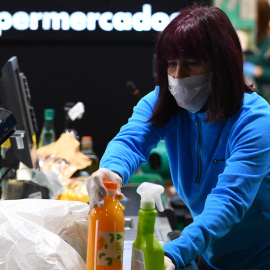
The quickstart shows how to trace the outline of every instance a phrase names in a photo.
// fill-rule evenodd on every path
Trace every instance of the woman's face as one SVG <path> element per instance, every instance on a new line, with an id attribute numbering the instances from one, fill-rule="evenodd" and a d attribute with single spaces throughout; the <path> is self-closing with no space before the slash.
<path id="1" fill-rule="evenodd" d="M 176 79 L 179 78 L 183 78 L 200 75 L 211 72 L 212 70 L 212 62 L 209 57 L 206 62 L 200 61 L 193 59 L 168 60 L 167 63 L 167 71 L 168 75 L 169 75 Z"/>

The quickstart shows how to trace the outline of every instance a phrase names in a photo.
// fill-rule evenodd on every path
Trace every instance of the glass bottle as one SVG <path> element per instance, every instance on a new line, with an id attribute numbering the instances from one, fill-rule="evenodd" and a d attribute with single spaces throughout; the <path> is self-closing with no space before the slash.
<path id="1" fill-rule="evenodd" d="M 89 219 L 88 232 L 87 264 L 86 270 L 122 270 L 123 262 L 124 228 L 125 220 L 122 206 L 115 197 L 117 187 L 117 183 L 113 182 L 103 182 L 108 191 L 108 197 L 104 198 L 104 206 L 100 208 L 100 207 L 93 208 L 90 213 Z"/>
<path id="2" fill-rule="evenodd" d="M 87 180 L 92 173 L 99 169 L 99 159 L 96 154 L 93 150 L 93 141 L 91 136 L 83 136 L 81 139 L 81 152 L 89 158 L 92 162 L 90 165 L 83 169 L 77 170 L 72 176 L 72 178 L 75 178 L 83 180 Z"/>
<path id="3" fill-rule="evenodd" d="M 54 121 L 54 117 L 55 113 L 54 109 L 45 109 L 44 112 L 44 122 L 40 136 L 38 146 L 38 148 L 49 144 L 53 142 L 55 142 L 56 138 L 55 134 Z"/>
<path id="4" fill-rule="evenodd" d="M 91 165 L 87 168 L 87 170 L 89 174 L 90 175 L 97 170 L 98 170 L 99 166 L 99 159 L 96 154 L 93 150 L 93 140 L 91 136 L 83 136 L 81 140 L 81 152 L 87 156 L 88 158 L 92 160 L 92 161 Z"/>

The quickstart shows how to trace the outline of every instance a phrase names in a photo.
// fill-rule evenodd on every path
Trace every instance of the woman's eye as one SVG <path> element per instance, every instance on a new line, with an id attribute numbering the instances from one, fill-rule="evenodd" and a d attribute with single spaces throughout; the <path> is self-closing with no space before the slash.
<path id="1" fill-rule="evenodd" d="M 168 62 L 168 67 L 173 67 L 177 66 L 177 63 L 175 62 Z"/>
<path id="2" fill-rule="evenodd" d="M 200 63 L 196 61 L 190 61 L 186 63 L 188 64 L 186 65 L 191 66 L 196 66 Z"/>

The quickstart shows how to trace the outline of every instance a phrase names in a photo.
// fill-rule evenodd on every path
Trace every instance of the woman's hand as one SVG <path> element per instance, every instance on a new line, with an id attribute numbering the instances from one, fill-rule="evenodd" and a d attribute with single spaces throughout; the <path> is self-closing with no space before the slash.
<path id="1" fill-rule="evenodd" d="M 175 270 L 175 266 L 171 259 L 169 257 L 165 256 L 164 257 L 165 270 Z"/>
<path id="2" fill-rule="evenodd" d="M 95 206 L 101 207 L 105 204 L 104 203 L 103 197 L 107 197 L 107 190 L 102 182 L 107 181 L 116 182 L 118 186 L 117 189 L 116 193 L 116 197 L 119 201 L 120 200 L 124 198 L 124 196 L 121 192 L 121 188 L 123 181 L 121 177 L 116 173 L 107 169 L 103 168 L 101 168 L 92 174 L 89 178 L 86 187 L 89 197 L 89 205 L 90 209 L 97 207 Z"/>

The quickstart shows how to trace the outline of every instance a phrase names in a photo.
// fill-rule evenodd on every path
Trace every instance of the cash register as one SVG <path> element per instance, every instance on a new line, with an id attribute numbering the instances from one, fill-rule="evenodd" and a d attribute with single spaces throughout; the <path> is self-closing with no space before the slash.
<path id="1" fill-rule="evenodd" d="M 0 186 L 5 187 L 6 191 L 9 189 L 14 191 L 15 185 L 16 189 L 20 188 L 20 194 L 16 198 L 12 195 L 5 199 L 14 199 L 27 198 L 37 191 L 41 194 L 41 198 L 49 198 L 49 190 L 45 187 L 41 187 L 30 181 L 28 182 L 24 181 L 23 185 L 17 185 L 13 182 L 9 184 L 9 179 L 13 179 L 16 178 L 16 171 L 21 163 L 30 168 L 38 169 L 39 167 L 35 144 L 35 137 L 37 130 L 37 123 L 33 107 L 31 104 L 31 96 L 26 76 L 20 70 L 17 57 L 13 56 L 6 62 L 1 71 L 0 86 L 0 146 L 8 139 L 10 140 L 10 146 L 5 149 L 5 151 L 1 151 L 0 162 L 1 173 Z M 3 180 L 6 184 L 2 185 Z M 11 195 L 10 191 L 7 195 Z"/>

